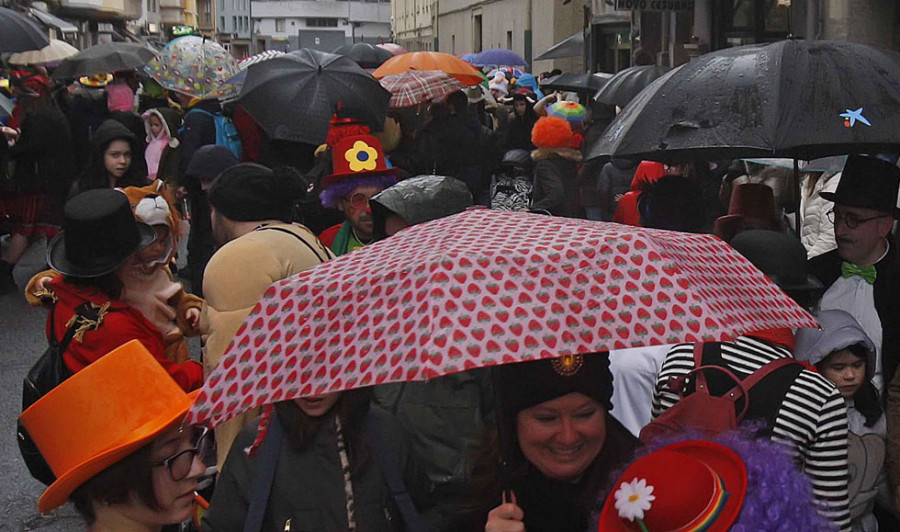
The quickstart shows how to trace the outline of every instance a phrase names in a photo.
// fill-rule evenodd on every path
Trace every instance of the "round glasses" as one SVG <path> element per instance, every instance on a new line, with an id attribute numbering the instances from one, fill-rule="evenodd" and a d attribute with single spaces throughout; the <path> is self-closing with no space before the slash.
<path id="1" fill-rule="evenodd" d="M 350 204 L 354 209 L 359 210 L 365 209 L 368 206 L 370 198 L 369 196 L 360 192 L 358 192 L 351 195 L 348 199 Z"/>
<path id="2" fill-rule="evenodd" d="M 194 447 L 189 449 L 183 450 L 165 459 L 153 464 L 153 467 L 166 467 L 173 481 L 179 481 L 184 479 L 189 475 L 193 465 L 194 458 L 199 457 L 201 461 L 207 466 L 215 463 L 215 457 L 214 440 L 211 436 L 213 432 L 208 427 L 195 427 L 196 433 Z"/>
<path id="3" fill-rule="evenodd" d="M 888 216 L 889 215 L 882 214 L 866 218 L 861 218 L 852 213 L 841 213 L 833 209 L 828 211 L 826 215 L 828 220 L 832 223 L 836 225 L 842 222 L 850 229 L 856 229 L 860 224 Z"/>

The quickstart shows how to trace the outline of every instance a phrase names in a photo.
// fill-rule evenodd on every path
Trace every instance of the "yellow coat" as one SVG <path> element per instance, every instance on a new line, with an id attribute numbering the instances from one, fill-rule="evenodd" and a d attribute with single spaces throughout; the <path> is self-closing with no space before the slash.
<path id="1" fill-rule="evenodd" d="M 309 229 L 299 224 L 268 224 L 229 242 L 216 251 L 205 269 L 203 283 L 205 300 L 201 313 L 200 329 L 204 344 L 204 375 L 208 376 L 228 347 L 234 335 L 267 288 L 273 283 L 309 269 L 334 256 Z M 255 418 L 259 413 L 253 410 L 216 427 L 219 468 L 223 463 L 233 441 L 245 423 Z M 298 237 L 307 243 L 299 242 Z"/>

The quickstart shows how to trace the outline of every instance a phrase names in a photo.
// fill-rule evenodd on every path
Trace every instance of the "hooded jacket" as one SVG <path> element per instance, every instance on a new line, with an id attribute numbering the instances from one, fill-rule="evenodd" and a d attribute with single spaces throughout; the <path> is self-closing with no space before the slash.
<path id="1" fill-rule="evenodd" d="M 88 165 L 75 182 L 70 193 L 70 197 L 86 190 L 109 187 L 109 177 L 104 165 L 103 152 L 108 145 L 115 140 L 126 140 L 134 149 L 135 135 L 125 126 L 116 120 L 110 119 L 103 122 L 91 135 L 91 157 Z M 139 175 L 133 162 L 127 172 L 116 183 L 116 187 L 121 188 L 129 186 L 145 187 L 148 183 L 145 175 Z"/>
<path id="2" fill-rule="evenodd" d="M 144 112 L 142 116 L 146 137 L 147 147 L 145 151 L 145 155 L 150 179 L 158 178 L 173 186 L 178 186 L 179 182 L 178 170 L 179 166 L 179 153 L 178 148 L 180 144 L 177 133 L 181 123 L 181 119 L 177 111 L 167 108 L 154 108 Z M 159 138 L 154 138 L 150 130 L 150 116 L 156 116 L 161 122 L 163 129 Z"/>
<path id="3" fill-rule="evenodd" d="M 582 159 L 581 154 L 578 150 L 571 148 L 539 148 L 531 153 L 535 163 L 531 210 L 536 211 L 546 211 L 553 215 L 574 218 L 580 218 L 578 166 Z"/>

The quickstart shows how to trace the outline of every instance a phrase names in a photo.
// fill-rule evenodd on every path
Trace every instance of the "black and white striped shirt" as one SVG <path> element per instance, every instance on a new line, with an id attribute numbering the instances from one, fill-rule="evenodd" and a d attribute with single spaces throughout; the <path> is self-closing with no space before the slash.
<path id="1" fill-rule="evenodd" d="M 848 491 L 848 423 L 845 402 L 834 385 L 820 374 L 804 369 L 789 387 L 775 418 L 772 439 L 786 445 L 803 470 L 810 478 L 821 514 L 843 530 L 850 530 Z M 728 368 L 743 378 L 773 360 L 792 356 L 790 351 L 750 337 L 741 337 L 734 341 L 721 343 L 721 355 Z M 653 417 L 657 417 L 679 400 L 677 393 L 670 391 L 668 383 L 670 377 L 684 376 L 694 368 L 693 344 L 680 344 L 672 348 L 666 357 L 657 380 L 653 403 Z"/>

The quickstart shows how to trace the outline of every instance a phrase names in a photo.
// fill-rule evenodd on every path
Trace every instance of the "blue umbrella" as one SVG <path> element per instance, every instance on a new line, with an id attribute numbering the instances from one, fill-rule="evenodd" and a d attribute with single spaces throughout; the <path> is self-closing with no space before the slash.
<path id="1" fill-rule="evenodd" d="M 497 48 L 485 50 L 476 54 L 471 63 L 477 66 L 520 66 L 524 67 L 529 64 L 520 56 L 511 50 Z"/>
<path id="2" fill-rule="evenodd" d="M 537 82 L 533 75 L 529 74 L 524 74 L 516 79 L 516 87 L 521 88 L 523 87 L 528 88 L 534 92 L 538 99 L 544 99 L 544 94 L 539 87 Z"/>
<path id="3" fill-rule="evenodd" d="M 475 53 L 469 53 L 458 56 L 461 57 L 459 58 L 467 62 L 471 63 L 474 59 L 476 55 Z"/>

